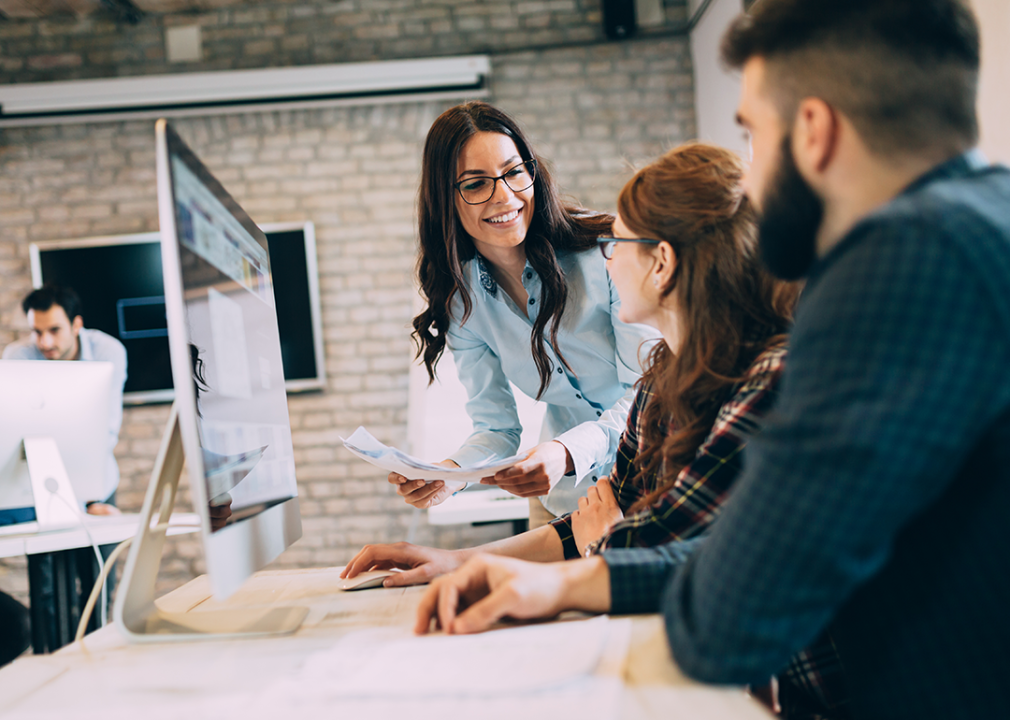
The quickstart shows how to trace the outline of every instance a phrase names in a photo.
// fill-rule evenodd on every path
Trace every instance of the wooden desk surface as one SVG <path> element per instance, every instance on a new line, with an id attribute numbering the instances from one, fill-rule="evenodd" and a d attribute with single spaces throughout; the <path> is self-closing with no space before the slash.
<path id="1" fill-rule="evenodd" d="M 0 716 L 7 718 L 138 719 L 197 720 L 201 706 L 209 711 L 221 693 L 253 692 L 286 673 L 294 673 L 312 653 L 332 647 L 337 638 L 355 629 L 411 624 L 422 587 L 344 592 L 338 588 L 340 568 L 261 572 L 224 604 L 212 601 L 206 577 L 197 578 L 158 601 L 166 610 L 196 612 L 224 607 L 301 605 L 311 607 L 304 625 L 292 636 L 241 640 L 129 645 L 111 625 L 52 655 L 23 657 L 0 671 Z M 769 716 L 762 707 L 738 689 L 711 688 L 686 679 L 672 663 L 658 615 L 633 618 L 622 718 L 668 718 L 768 720 Z"/>

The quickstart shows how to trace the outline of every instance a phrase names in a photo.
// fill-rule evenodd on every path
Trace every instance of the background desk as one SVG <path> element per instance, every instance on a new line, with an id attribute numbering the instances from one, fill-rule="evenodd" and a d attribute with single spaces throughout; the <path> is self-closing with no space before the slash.
<path id="1" fill-rule="evenodd" d="M 98 546 L 118 543 L 135 536 L 140 516 L 135 513 L 115 516 L 86 516 L 88 532 L 80 527 L 21 535 L 0 536 L 0 558 L 27 555 L 33 653 L 40 654 L 55 651 L 73 640 L 85 604 L 99 572 L 88 531 Z M 199 519 L 194 513 L 179 513 L 172 516 L 169 535 L 195 532 Z M 46 597 L 42 581 L 43 573 L 51 573 L 53 580 L 52 597 Z M 100 611 L 97 605 L 89 625 L 89 632 L 98 628 Z"/>
<path id="2" fill-rule="evenodd" d="M 442 503 L 428 509 L 428 523 L 434 525 L 441 525 L 511 521 L 513 525 L 513 534 L 519 534 L 528 528 L 529 508 L 529 500 L 511 494 L 497 487 L 479 486 L 479 488 L 471 488 L 447 499 Z"/>
<path id="3" fill-rule="evenodd" d="M 253 691 L 301 667 L 310 654 L 330 647 L 345 633 L 370 627 L 410 626 L 422 588 L 380 589 L 346 593 L 338 590 L 339 568 L 259 573 L 224 605 L 210 600 L 209 585 L 202 576 L 158 601 L 166 610 L 198 612 L 204 608 L 299 605 L 311 607 L 304 625 L 292 636 L 261 639 L 128 645 L 111 625 L 89 636 L 82 645 L 73 644 L 50 656 L 22 657 L 0 672 L 0 716 L 29 720 L 64 718 L 114 720 L 198 719 L 199 713 L 192 710 L 226 693 Z M 739 690 L 711 688 L 687 680 L 670 660 L 660 617 L 653 615 L 634 618 L 621 714 L 625 719 L 769 720 L 763 708 Z M 328 716 L 339 717 L 339 707 Z"/>

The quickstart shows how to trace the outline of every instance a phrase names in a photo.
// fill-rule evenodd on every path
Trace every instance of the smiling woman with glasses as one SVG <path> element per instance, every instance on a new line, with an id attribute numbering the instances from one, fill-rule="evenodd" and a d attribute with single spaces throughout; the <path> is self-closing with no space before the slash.
<path id="1" fill-rule="evenodd" d="M 595 247 L 595 237 L 610 230 L 611 216 L 564 205 L 548 166 L 538 159 L 519 125 L 507 114 L 484 102 L 471 102 L 447 110 L 432 125 L 424 146 L 418 209 L 420 248 L 417 276 L 427 307 L 413 320 L 414 338 L 432 381 L 444 350 L 450 351 L 468 395 L 467 411 L 473 423 L 473 433 L 445 464 L 469 465 L 515 454 L 522 430 L 509 383 L 547 406 L 540 443 L 520 463 L 484 481 L 530 500 L 532 525 L 542 524 L 574 507 L 587 486 L 609 471 L 640 373 L 639 351 L 643 341 L 655 341 L 656 334 L 646 328 L 626 325 L 617 319 L 618 299 Z M 393 474 L 388 477 L 408 503 L 420 508 L 439 504 L 460 486 Z"/>

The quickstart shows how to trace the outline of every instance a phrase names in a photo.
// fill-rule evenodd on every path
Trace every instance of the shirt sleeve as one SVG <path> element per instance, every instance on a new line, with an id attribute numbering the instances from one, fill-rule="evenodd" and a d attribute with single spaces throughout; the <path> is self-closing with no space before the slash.
<path id="1" fill-rule="evenodd" d="M 122 343 L 110 336 L 102 337 L 101 349 L 95 353 L 96 359 L 107 361 L 113 363 L 113 395 L 111 401 L 112 416 L 110 422 L 110 443 L 112 449 L 117 444 L 123 417 L 123 397 L 125 384 L 127 376 L 127 353 Z"/>
<path id="2" fill-rule="evenodd" d="M 1005 372 L 1010 365 L 1009 330 L 998 314 L 999 304 L 961 253 L 931 239 L 925 221 L 903 218 L 901 225 L 879 221 L 846 239 L 845 253 L 807 287 L 792 338 L 789 365 L 782 382 L 779 404 L 749 448 L 746 469 L 700 550 L 676 573 L 663 602 L 668 638 L 678 665 L 689 675 L 706 682 L 740 684 L 761 681 L 785 667 L 790 657 L 815 639 L 854 591 L 885 567 L 899 532 L 918 514 L 937 501 L 984 432 L 1010 401 Z"/>
<path id="3" fill-rule="evenodd" d="M 689 541 L 672 543 L 656 547 L 607 550 L 602 556 L 608 567 L 610 580 L 611 604 L 610 614 L 624 614 L 653 613 L 660 610 L 663 592 L 676 570 L 694 554 L 704 541 L 704 535 Z"/>
<path id="4" fill-rule="evenodd" d="M 451 459 L 462 467 L 496 457 L 508 457 L 514 454 L 519 446 L 522 430 L 514 397 L 499 358 L 483 340 L 466 328 L 453 323 L 447 333 L 447 347 L 452 353 L 460 379 L 468 395 L 466 410 L 473 424 L 473 432 L 459 449 L 451 455 Z"/>
<path id="5" fill-rule="evenodd" d="M 625 323 L 619 320 L 620 300 L 608 273 L 607 279 L 610 296 L 610 313 L 615 341 L 614 350 L 618 381 L 626 388 L 626 392 L 613 406 L 602 412 L 599 420 L 580 424 L 555 438 L 564 445 L 572 457 L 576 478 L 580 480 L 585 477 L 594 469 L 610 463 L 616 454 L 621 434 L 626 427 L 628 415 L 636 393 L 635 386 L 641 376 L 643 363 L 659 337 L 656 330 L 642 325 Z"/>
<path id="6" fill-rule="evenodd" d="M 29 345 L 21 341 L 8 344 L 3 350 L 2 359 L 19 360 L 34 360 L 39 359 L 40 354 L 34 347 L 34 345 Z"/>
<path id="7" fill-rule="evenodd" d="M 721 409 L 710 433 L 698 450 L 694 460 L 681 470 L 673 486 L 647 508 L 615 524 L 599 544 L 601 548 L 649 547 L 693 537 L 707 529 L 720 514 L 720 510 L 742 469 L 743 452 L 749 440 L 758 430 L 761 419 L 769 410 L 774 401 L 785 354 L 784 346 L 764 352 L 751 367 L 748 377 Z M 621 504 L 626 513 L 629 506 Z M 626 469 L 624 475 L 632 475 Z"/>
<path id="8" fill-rule="evenodd" d="M 626 427 L 620 438 L 615 465 L 610 477 L 615 494 L 622 511 L 626 512 L 641 496 L 641 489 L 632 482 L 635 472 L 635 459 L 637 455 L 639 443 L 638 432 L 638 420 L 651 394 L 645 387 L 639 386 L 635 399 L 627 419 Z M 575 541 L 571 521 L 571 514 L 567 513 L 550 523 L 558 533 L 563 545 L 565 559 L 572 559 L 580 557 L 579 549 Z"/>

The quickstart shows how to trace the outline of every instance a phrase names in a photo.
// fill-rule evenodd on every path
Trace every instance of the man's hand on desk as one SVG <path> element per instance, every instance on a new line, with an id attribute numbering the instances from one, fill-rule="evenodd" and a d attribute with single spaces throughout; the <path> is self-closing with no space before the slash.
<path id="1" fill-rule="evenodd" d="M 374 569 L 401 569 L 405 571 L 391 576 L 383 582 L 384 587 L 394 587 L 428 583 L 435 577 L 452 571 L 461 566 L 468 556 L 467 551 L 458 550 L 454 551 L 423 547 L 404 542 L 394 544 L 366 545 L 347 565 L 339 577 L 352 578 L 362 572 Z"/>
<path id="2" fill-rule="evenodd" d="M 91 515 L 104 516 L 113 516 L 120 515 L 123 513 L 116 507 L 109 504 L 97 502 L 94 502 L 87 505 L 87 513 Z"/>
<path id="3" fill-rule="evenodd" d="M 601 557 L 555 563 L 534 563 L 500 556 L 477 555 L 458 570 L 435 580 L 419 602 L 415 630 L 418 635 L 429 631 L 433 619 L 447 634 L 463 634 L 485 631 L 502 618 L 525 619 L 550 618 L 566 610 L 602 613 L 610 609 L 609 569 Z"/>
<path id="4" fill-rule="evenodd" d="M 448 485 L 440 480 L 429 483 L 422 479 L 412 480 L 394 472 L 390 472 L 387 477 L 388 482 L 396 487 L 396 491 L 408 504 L 420 509 L 425 509 L 442 503 L 455 492 L 459 483 Z M 434 464 L 449 468 L 456 468 L 460 467 L 453 461 L 448 459 Z"/>

